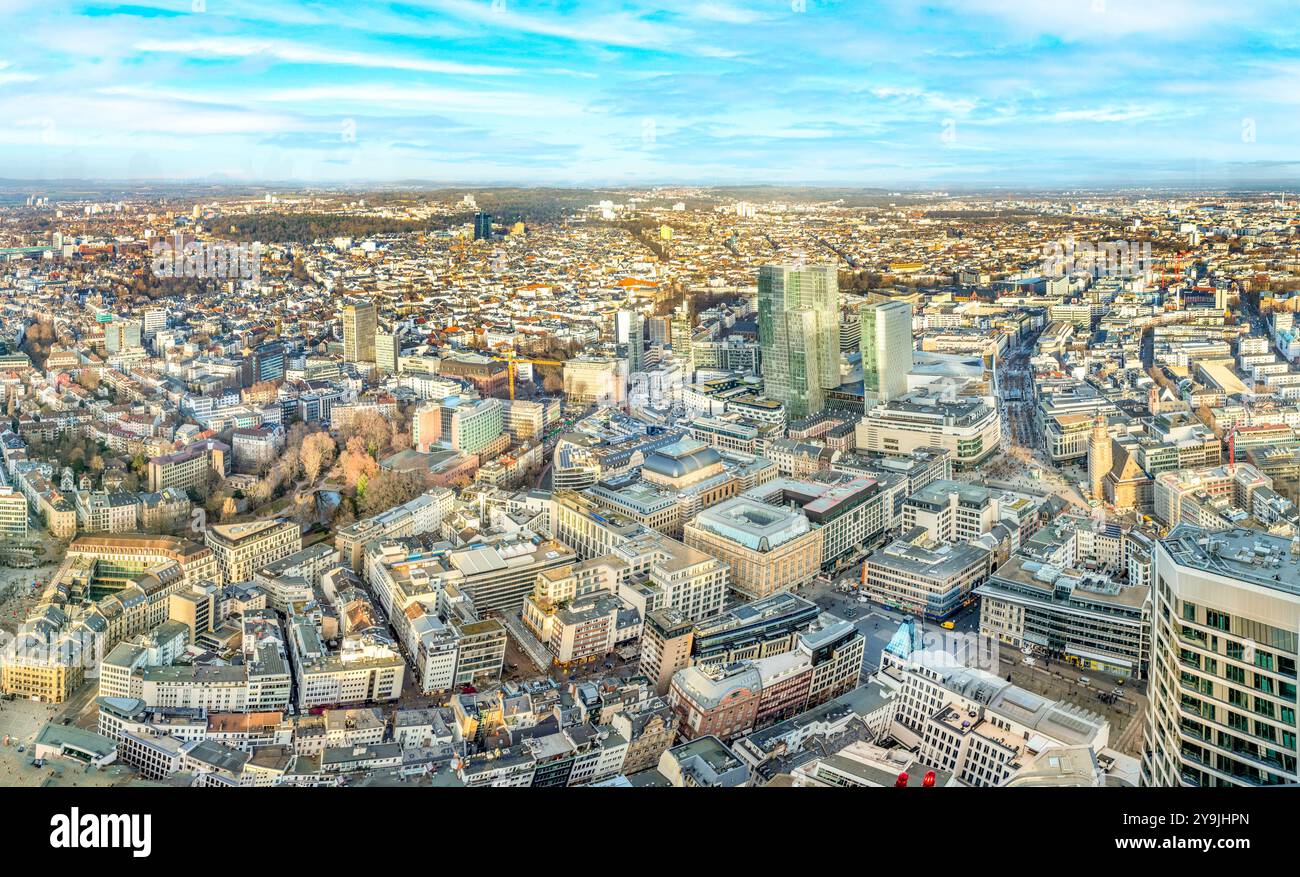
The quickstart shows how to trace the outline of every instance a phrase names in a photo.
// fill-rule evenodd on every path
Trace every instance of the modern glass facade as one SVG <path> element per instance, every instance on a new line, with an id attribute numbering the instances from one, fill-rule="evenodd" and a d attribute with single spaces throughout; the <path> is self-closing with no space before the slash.
<path id="1" fill-rule="evenodd" d="M 864 304 L 861 310 L 860 337 L 864 386 L 864 401 L 867 406 L 901 397 L 907 390 L 907 375 L 911 369 L 913 356 L 912 305 L 897 300 Z"/>
<path id="2" fill-rule="evenodd" d="M 839 385 L 839 303 L 837 273 L 834 266 L 786 266 L 768 265 L 760 268 L 758 286 L 758 322 L 765 396 L 784 404 L 788 418 L 797 419 L 819 411 L 824 407 L 826 391 Z"/>

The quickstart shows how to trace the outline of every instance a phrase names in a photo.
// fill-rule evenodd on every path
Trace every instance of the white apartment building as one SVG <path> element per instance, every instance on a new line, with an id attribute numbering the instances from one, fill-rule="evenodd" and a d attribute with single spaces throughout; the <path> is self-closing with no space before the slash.
<path id="1" fill-rule="evenodd" d="M 233 584 L 252 580 L 255 571 L 270 563 L 300 551 L 302 547 L 301 528 L 296 522 L 285 519 L 271 519 L 234 524 L 210 525 L 205 532 L 205 544 L 211 549 L 217 560 L 221 584 Z"/>
<path id="2" fill-rule="evenodd" d="M 878 678 L 896 691 L 891 736 L 907 748 L 914 749 L 922 762 L 949 773 L 962 785 L 978 787 L 1004 786 L 1014 779 L 1023 766 L 1048 749 L 1067 747 L 1086 747 L 1099 754 L 1109 745 L 1110 725 L 1102 716 L 1074 704 L 1046 699 L 986 671 L 953 663 L 945 654 L 904 649 L 882 652 L 882 671 Z"/>

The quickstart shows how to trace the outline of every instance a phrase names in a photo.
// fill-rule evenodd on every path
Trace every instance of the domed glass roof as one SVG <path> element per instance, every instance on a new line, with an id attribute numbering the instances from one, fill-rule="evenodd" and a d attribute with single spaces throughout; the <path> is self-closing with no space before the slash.
<path id="1" fill-rule="evenodd" d="M 679 478 L 721 462 L 722 458 L 716 449 L 702 442 L 688 438 L 684 438 L 674 443 L 662 447 L 646 457 L 642 468 L 666 478 Z"/>

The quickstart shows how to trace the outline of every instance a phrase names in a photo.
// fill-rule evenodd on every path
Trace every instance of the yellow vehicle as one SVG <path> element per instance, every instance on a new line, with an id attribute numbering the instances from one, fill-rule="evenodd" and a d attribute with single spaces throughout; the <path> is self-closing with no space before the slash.
<path id="1" fill-rule="evenodd" d="M 955 628 L 955 623 L 951 621 L 943 621 L 940 626 L 945 629 L 951 630 Z"/>

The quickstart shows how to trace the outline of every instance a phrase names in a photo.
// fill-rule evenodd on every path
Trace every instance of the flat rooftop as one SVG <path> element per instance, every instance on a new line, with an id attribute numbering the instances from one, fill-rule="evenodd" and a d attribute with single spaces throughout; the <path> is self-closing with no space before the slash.
<path id="1" fill-rule="evenodd" d="M 693 522 L 696 527 L 716 534 L 756 551 L 772 550 L 809 532 L 811 528 L 809 520 L 802 512 L 772 506 L 741 495 L 699 513 Z"/>
<path id="2" fill-rule="evenodd" d="M 1150 589 L 1145 586 L 1120 584 L 1104 574 L 1054 566 L 1020 555 L 1013 555 L 992 574 L 989 585 L 996 585 L 999 580 L 1016 585 L 1025 590 L 1036 592 L 1039 599 L 1052 603 L 1058 591 L 1066 591 L 1070 599 L 1107 604 L 1139 611 L 1146 601 Z"/>
<path id="3" fill-rule="evenodd" d="M 1232 529 L 1212 531 L 1186 524 L 1178 524 L 1160 543 L 1172 558 L 1179 564 L 1280 591 L 1293 596 L 1300 596 L 1300 554 L 1292 554 L 1292 540 L 1258 530 L 1238 527 Z"/>

